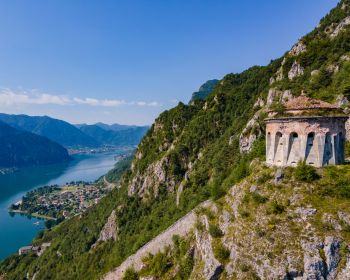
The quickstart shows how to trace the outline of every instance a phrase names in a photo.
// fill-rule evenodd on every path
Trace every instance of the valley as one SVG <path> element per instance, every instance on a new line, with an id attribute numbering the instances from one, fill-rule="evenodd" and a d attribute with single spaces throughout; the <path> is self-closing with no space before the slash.
<path id="1" fill-rule="evenodd" d="M 113 167 L 116 162 L 114 156 L 123 155 L 125 151 L 121 150 L 114 153 L 95 154 L 85 155 L 75 155 L 72 162 L 64 164 L 52 165 L 26 168 L 13 173 L 2 175 L 0 177 L 0 229 L 0 238 L 5 245 L 0 248 L 0 260 L 15 252 L 21 247 L 30 244 L 31 240 L 42 230 L 45 228 L 45 220 L 31 216 L 12 213 L 7 212 L 10 205 L 19 201 L 29 191 L 35 190 L 46 185 L 64 185 L 68 182 L 85 180 L 87 182 L 93 182 Z"/>

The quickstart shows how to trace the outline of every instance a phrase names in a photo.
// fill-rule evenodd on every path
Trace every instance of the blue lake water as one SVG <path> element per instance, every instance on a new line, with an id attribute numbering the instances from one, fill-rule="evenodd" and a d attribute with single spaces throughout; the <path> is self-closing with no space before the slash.
<path id="1" fill-rule="evenodd" d="M 18 248 L 29 244 L 39 231 L 44 229 L 44 221 L 36 218 L 32 218 L 18 214 L 13 215 L 8 213 L 8 209 L 9 205 L 19 200 L 28 191 L 45 185 L 62 184 L 73 181 L 94 181 L 104 174 L 113 167 L 116 162 L 114 156 L 123 152 L 87 155 L 75 155 L 74 160 L 66 164 L 55 165 L 27 168 L 11 174 L 0 175 L 0 239 L 2 244 L 0 247 L 0 260 L 16 252 Z M 39 222 L 38 225 L 33 223 Z"/>

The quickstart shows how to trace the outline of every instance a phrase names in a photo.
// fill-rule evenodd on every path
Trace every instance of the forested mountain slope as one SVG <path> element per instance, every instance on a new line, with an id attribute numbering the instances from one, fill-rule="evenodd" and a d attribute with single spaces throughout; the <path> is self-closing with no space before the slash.
<path id="1" fill-rule="evenodd" d="M 66 149 L 60 145 L 52 141 L 47 138 L 30 133 L 15 129 L 0 121 L 0 168 L 22 167 L 49 164 L 60 163 L 68 161 L 70 158 Z"/>
<path id="2" fill-rule="evenodd" d="M 209 94 L 213 91 L 216 85 L 218 84 L 219 80 L 215 79 L 211 80 L 209 80 L 202 85 L 197 92 L 192 93 L 192 97 L 191 98 L 190 103 L 195 100 L 203 100 L 207 98 Z"/>
<path id="3" fill-rule="evenodd" d="M 137 145 L 150 127 L 145 126 L 137 127 L 138 126 L 131 127 L 121 126 L 119 127 L 115 125 L 110 126 L 102 124 L 88 125 L 79 125 L 79 129 L 84 133 L 89 136 L 95 140 L 101 145 L 117 145 L 122 146 L 133 145 Z"/>
<path id="4" fill-rule="evenodd" d="M 238 187 L 242 179 L 249 176 L 249 186 L 266 184 L 257 193 L 268 198 L 258 198 L 255 206 L 255 198 L 247 198 L 244 207 L 237 217 L 237 224 L 251 240 L 242 240 L 248 244 L 227 243 L 228 249 L 218 246 L 220 267 L 235 261 L 234 246 L 242 248 L 258 246 L 251 224 L 255 218 L 270 220 L 270 229 L 282 227 L 288 216 L 280 216 L 289 206 L 288 201 L 279 202 L 278 189 L 271 180 L 272 170 L 268 170 L 265 179 L 260 180 L 250 174 L 257 171 L 249 167 L 252 160 L 258 158 L 263 160 L 265 152 L 264 139 L 264 120 L 268 109 L 282 110 L 285 101 L 303 93 L 310 96 L 336 103 L 347 112 L 347 97 L 350 92 L 350 4 L 348 0 L 344 0 L 324 18 L 316 29 L 304 37 L 282 57 L 272 61 L 268 66 L 255 66 L 239 74 L 229 74 L 224 77 L 205 100 L 196 100 L 189 105 L 182 104 L 162 113 L 156 120 L 139 145 L 130 167 L 118 181 L 119 187 L 97 205 L 80 217 L 75 217 L 44 233 L 35 240 L 35 244 L 50 241 L 53 245 L 41 256 L 12 256 L 0 264 L 0 271 L 6 279 L 21 279 L 25 277 L 39 279 L 98 279 L 118 266 L 130 255 L 200 203 L 206 200 L 221 201 L 229 189 L 234 194 L 236 183 L 238 193 L 245 197 L 248 187 Z M 186 252 L 185 246 L 174 254 L 181 260 L 173 266 L 161 262 L 168 259 L 161 256 L 154 261 L 150 259 L 150 271 L 144 272 L 162 279 L 197 279 L 201 274 L 204 279 L 212 279 L 203 275 L 204 269 L 191 257 L 181 258 L 194 255 Z M 231 272 L 225 267 L 226 274 L 221 274 L 222 279 L 268 279 L 268 267 L 258 263 L 256 267 L 251 265 L 252 261 L 242 261 L 241 265 L 233 263 Z M 304 266 L 295 268 L 296 274 L 290 274 L 293 267 L 278 266 L 278 261 L 283 255 L 284 249 L 283 244 L 272 252 L 276 260 L 276 267 L 284 271 L 287 279 L 296 279 L 300 273 L 307 275 Z M 117 221 L 111 227 L 116 235 L 116 241 L 112 238 L 92 246 L 99 238 L 101 231 L 109 220 Z M 334 201 L 345 207 L 349 201 L 347 179 L 339 182 L 344 188 L 339 201 Z M 299 240 L 301 236 L 300 230 L 284 226 L 285 234 Z M 256 207 L 263 201 L 271 203 L 271 211 L 264 210 L 255 216 Z M 323 200 L 339 195 L 327 188 L 321 195 Z M 235 208 L 234 198 L 223 205 L 231 215 Z M 259 238 L 276 241 L 281 235 L 267 236 L 262 232 Z M 320 259 L 327 257 L 322 251 L 325 245 L 318 247 Z M 229 224 L 231 237 L 240 232 Z M 220 238 L 221 233 L 212 228 L 215 238 Z M 311 182 L 309 187 L 317 189 L 319 185 Z M 322 277 L 313 279 L 325 279 L 327 272 L 321 272 Z M 322 226 L 316 229 L 329 234 Z M 324 211 L 323 204 L 315 211 Z M 348 234 L 343 232 L 339 238 L 345 238 Z M 314 263 L 329 264 L 328 260 Z M 308 189 L 302 184 L 301 192 Z M 132 279 L 138 278 L 131 272 Z M 306 207 L 296 203 L 296 207 Z M 349 172 L 346 168 L 340 172 Z"/>
<path id="5" fill-rule="evenodd" d="M 92 138 L 84 133 L 74 126 L 64 121 L 44 116 L 11 115 L 0 113 L 0 120 L 15 128 L 33 133 L 39 135 L 44 136 L 66 147 L 95 147 L 99 144 Z"/>

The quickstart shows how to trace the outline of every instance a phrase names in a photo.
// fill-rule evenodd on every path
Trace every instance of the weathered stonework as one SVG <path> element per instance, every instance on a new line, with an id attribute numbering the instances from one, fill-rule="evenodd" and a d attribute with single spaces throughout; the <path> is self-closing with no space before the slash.
<path id="1" fill-rule="evenodd" d="M 333 164 L 340 164 L 344 162 L 345 134 L 346 136 L 345 123 L 348 118 L 345 116 L 318 116 L 302 115 L 305 112 L 309 113 L 316 109 L 330 110 L 337 109 L 332 105 L 302 96 L 297 99 L 287 103 L 287 113 L 291 115 L 290 117 L 273 117 L 266 119 L 266 160 L 268 164 L 279 166 L 291 166 L 295 165 L 300 161 L 304 161 L 308 164 L 318 167 Z"/>
<path id="2" fill-rule="evenodd" d="M 267 163 L 279 166 L 295 165 L 300 161 L 304 161 L 308 164 L 319 167 L 331 164 L 340 164 L 344 162 L 344 149 L 345 125 L 346 117 L 303 117 L 297 117 L 279 118 L 267 119 L 266 147 Z"/>

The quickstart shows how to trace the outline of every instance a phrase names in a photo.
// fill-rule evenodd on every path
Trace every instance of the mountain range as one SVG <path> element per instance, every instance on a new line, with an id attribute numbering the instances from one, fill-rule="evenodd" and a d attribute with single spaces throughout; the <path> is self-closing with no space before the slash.
<path id="1" fill-rule="evenodd" d="M 14 128 L 0 121 L 0 168 L 24 167 L 29 166 L 67 162 L 70 158 L 66 149 L 57 143 L 50 140 L 48 138 Z"/>
<path id="2" fill-rule="evenodd" d="M 68 122 L 46 116 L 11 115 L 0 113 L 0 121 L 1 121 L 17 129 L 33 133 L 47 138 L 58 143 L 67 148 L 90 147 L 94 148 L 106 145 L 120 146 L 131 145 L 137 145 L 148 129 L 147 125 L 140 127 L 115 124 L 111 125 L 100 123 L 93 125 L 73 125 Z"/>
<path id="3" fill-rule="evenodd" d="M 81 125 L 76 125 L 81 131 L 95 140 L 100 145 L 117 145 L 121 146 L 130 145 L 137 145 L 140 141 L 149 128 L 148 126 L 129 126 L 116 124 L 110 125 L 105 124 L 101 123 L 96 123 L 98 124 L 90 125 L 85 124 Z"/>

